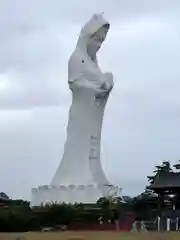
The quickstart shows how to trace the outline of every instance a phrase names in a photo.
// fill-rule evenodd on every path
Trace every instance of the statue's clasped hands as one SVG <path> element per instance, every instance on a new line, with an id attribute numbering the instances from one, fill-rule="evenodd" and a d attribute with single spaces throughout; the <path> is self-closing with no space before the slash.
<path id="1" fill-rule="evenodd" d="M 100 86 L 96 91 L 97 91 L 97 96 L 100 97 L 104 97 L 108 95 L 112 89 L 114 84 L 113 79 L 113 74 L 109 72 L 105 73 L 103 75 L 103 80 Z"/>
<path id="2" fill-rule="evenodd" d="M 110 72 L 106 72 L 108 73 L 104 73 L 104 79 L 102 80 L 104 80 L 102 84 L 101 88 L 107 90 L 107 91 L 111 91 L 111 89 L 112 89 L 114 84 L 113 79 L 113 74 Z"/>

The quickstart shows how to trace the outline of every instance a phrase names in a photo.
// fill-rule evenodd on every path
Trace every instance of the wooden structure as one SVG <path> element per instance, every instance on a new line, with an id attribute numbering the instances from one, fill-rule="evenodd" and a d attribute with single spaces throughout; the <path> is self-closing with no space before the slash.
<path id="1" fill-rule="evenodd" d="M 160 229 L 161 229 L 165 228 L 161 225 L 164 225 L 166 230 L 166 228 L 167 222 L 166 224 L 167 219 L 176 219 L 174 220 L 176 227 L 175 227 L 177 230 L 177 225 L 179 225 L 180 213 L 180 212 L 176 207 L 175 197 L 180 196 L 180 172 L 161 172 L 161 173 L 157 175 L 154 182 L 151 187 L 152 190 L 157 194 L 158 194 L 158 215 L 161 219 Z"/>

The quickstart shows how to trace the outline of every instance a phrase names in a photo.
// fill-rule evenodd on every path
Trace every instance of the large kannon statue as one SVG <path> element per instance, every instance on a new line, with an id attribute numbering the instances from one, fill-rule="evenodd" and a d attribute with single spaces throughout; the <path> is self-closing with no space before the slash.
<path id="1" fill-rule="evenodd" d="M 100 160 L 101 138 L 101 132 L 105 107 L 110 93 L 113 87 L 113 76 L 111 72 L 103 73 L 98 64 L 97 57 L 97 53 L 105 39 L 109 29 L 110 25 L 101 14 L 95 14 L 90 20 L 82 29 L 75 49 L 70 58 L 68 64 L 68 81 L 69 87 L 72 93 L 72 103 L 69 112 L 69 116 L 67 130 L 67 138 L 65 144 L 63 157 L 52 181 L 50 186 L 44 186 L 34 190 L 36 202 L 44 201 L 43 198 L 50 201 L 81 202 L 96 202 L 99 197 L 103 196 L 107 196 L 110 192 L 114 194 L 117 188 L 112 186 L 107 179 L 102 169 Z"/>
<path id="2" fill-rule="evenodd" d="M 110 92 L 113 86 L 113 77 L 111 73 L 103 73 L 99 67 L 96 55 L 106 37 L 110 24 L 106 21 L 105 21 L 101 15 L 94 15 L 90 21 L 84 26 L 80 34 L 75 50 L 70 58 L 68 65 L 68 79 L 69 87 L 72 92 L 72 104 L 69 111 L 69 120 L 67 130 L 67 138 L 64 149 L 64 155 L 59 167 L 52 182 L 53 185 L 62 184 L 86 185 L 89 184 L 108 184 L 108 182 L 101 167 L 100 158 L 100 145 L 102 124 L 105 106 Z M 92 150 L 93 146 L 95 149 Z"/>

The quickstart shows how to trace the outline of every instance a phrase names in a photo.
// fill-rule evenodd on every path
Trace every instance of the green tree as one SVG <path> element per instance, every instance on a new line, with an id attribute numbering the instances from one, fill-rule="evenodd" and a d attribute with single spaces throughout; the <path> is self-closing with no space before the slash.
<path id="1" fill-rule="evenodd" d="M 172 167 L 171 169 L 171 165 L 169 161 L 163 161 L 161 165 L 158 165 L 156 166 L 152 176 L 147 176 L 149 184 L 148 185 L 147 187 L 146 185 L 146 191 L 150 191 L 150 189 L 156 178 L 158 176 L 162 173 L 165 172 L 173 172 Z"/>
<path id="2" fill-rule="evenodd" d="M 176 170 L 178 173 L 180 170 L 180 160 L 177 161 L 179 162 L 173 165 L 173 166 Z"/>

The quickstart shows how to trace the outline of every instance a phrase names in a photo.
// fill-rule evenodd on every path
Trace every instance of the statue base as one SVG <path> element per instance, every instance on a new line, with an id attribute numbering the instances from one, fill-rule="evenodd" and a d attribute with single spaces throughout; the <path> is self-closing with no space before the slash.
<path id="1" fill-rule="evenodd" d="M 32 191 L 32 198 L 31 205 L 34 206 L 38 206 L 47 204 L 58 203 L 70 203 L 72 204 L 77 203 L 92 204 L 96 203 L 99 198 L 104 197 L 120 197 L 121 188 L 117 186 L 111 185 L 100 185 L 102 186 L 88 185 L 89 186 L 81 185 L 77 186 L 71 185 L 67 186 L 63 185 L 56 186 L 44 185 L 46 186 L 41 186 L 37 188 L 33 188 Z"/>

